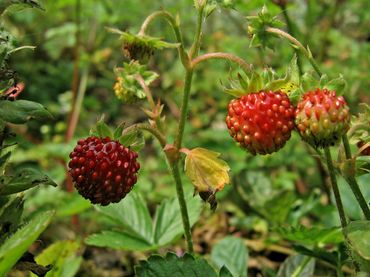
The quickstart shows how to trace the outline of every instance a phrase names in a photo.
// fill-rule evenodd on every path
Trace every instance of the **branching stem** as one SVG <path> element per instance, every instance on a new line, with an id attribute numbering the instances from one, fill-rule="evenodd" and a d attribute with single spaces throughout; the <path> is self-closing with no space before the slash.
<path id="1" fill-rule="evenodd" d="M 214 52 L 216 53 L 209 53 L 199 56 L 196 58 L 192 60 L 191 65 L 193 69 L 200 63 L 211 59 L 222 59 L 233 62 L 239 65 L 246 72 L 250 72 L 252 69 L 252 65 L 247 63 L 241 58 L 235 55 L 228 53 L 218 52 Z"/>
<path id="2" fill-rule="evenodd" d="M 138 34 L 139 35 L 145 35 L 145 33 L 152 21 L 157 18 L 164 18 L 169 23 L 173 30 L 175 34 L 177 42 L 179 43 L 178 49 L 181 61 L 185 68 L 189 68 L 189 58 L 184 48 L 183 36 L 179 27 L 179 23 L 176 20 L 169 12 L 163 10 L 154 12 L 147 17 L 141 26 L 140 30 Z"/>
<path id="3" fill-rule="evenodd" d="M 347 223 L 341 198 L 338 186 L 332 159 L 331 155 L 330 150 L 327 146 L 324 150 L 328 168 L 329 173 L 332 186 L 335 199 L 340 219 L 342 228 L 344 231 L 344 229 L 347 225 Z"/>
<path id="4" fill-rule="evenodd" d="M 312 56 L 311 52 L 304 47 L 297 39 L 288 33 L 280 29 L 271 27 L 266 28 L 266 30 L 267 32 L 283 37 L 289 41 L 303 53 L 309 61 L 312 66 L 316 72 L 321 78 L 322 74 L 322 73 Z"/>

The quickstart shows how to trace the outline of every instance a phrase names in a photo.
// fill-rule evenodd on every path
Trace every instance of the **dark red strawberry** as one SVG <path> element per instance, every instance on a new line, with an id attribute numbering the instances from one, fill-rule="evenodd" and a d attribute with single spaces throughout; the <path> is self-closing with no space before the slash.
<path id="1" fill-rule="evenodd" d="M 261 92 L 248 94 L 236 99 L 231 100 L 228 106 L 228 113 L 226 120 L 230 135 L 239 143 L 241 147 L 245 148 L 253 154 L 269 154 L 277 151 L 285 145 L 286 141 L 290 138 L 292 129 L 294 128 L 294 108 L 291 104 L 287 95 L 280 91 L 275 92 L 269 91 L 259 91 Z"/>
<path id="2" fill-rule="evenodd" d="M 109 204 L 118 202 L 126 196 L 131 190 L 137 179 L 137 175 L 140 165 L 136 160 L 138 156 L 136 152 L 130 150 L 122 145 L 117 141 L 112 140 L 108 137 L 104 139 L 92 136 L 85 139 L 79 140 L 77 145 L 70 154 L 69 172 L 79 193 L 85 198 L 90 200 L 94 204 L 100 204 L 104 206 Z"/>
<path id="3" fill-rule="evenodd" d="M 300 101 L 297 105 L 295 123 L 302 138 L 304 140 L 315 147 L 325 147 L 333 145 L 340 139 L 342 135 L 346 133 L 350 125 L 350 115 L 349 108 L 345 100 L 342 96 L 336 96 L 336 92 L 318 88 L 314 91 L 309 91 L 305 93 Z"/>

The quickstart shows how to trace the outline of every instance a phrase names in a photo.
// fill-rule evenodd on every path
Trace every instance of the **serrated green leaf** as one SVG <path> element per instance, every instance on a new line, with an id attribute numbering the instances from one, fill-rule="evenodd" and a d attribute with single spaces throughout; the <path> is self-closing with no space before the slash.
<path id="1" fill-rule="evenodd" d="M 18 100 L 14 101 L 4 100 L 0 102 L 0 118 L 5 121 L 15 124 L 22 124 L 32 119 L 39 120 L 43 120 L 52 119 L 52 116 L 48 110 L 42 105 L 38 103 L 26 100 Z"/>
<path id="2" fill-rule="evenodd" d="M 198 276 L 216 277 L 217 275 L 213 268 L 209 265 L 205 259 L 201 258 L 196 258 L 191 255 L 186 253 L 183 257 L 179 257 L 173 253 L 167 253 L 166 257 L 162 257 L 158 255 L 151 255 L 147 261 L 140 261 L 139 265 L 135 266 L 135 270 L 136 276 L 141 277 L 150 277 L 154 276 L 159 277 L 166 277 L 170 276 L 183 277 L 200 277 Z"/>
<path id="3" fill-rule="evenodd" d="M 331 228 L 324 229 L 316 228 L 317 227 L 308 228 L 302 225 L 297 226 L 299 227 L 291 227 L 287 228 L 283 227 L 275 228 L 285 239 L 296 242 L 301 243 L 305 245 L 317 245 L 334 244 L 338 244 L 343 242 L 343 235 L 340 228 L 335 227 Z"/>
<path id="4" fill-rule="evenodd" d="M 31 188 L 40 185 L 50 185 L 55 187 L 58 185 L 53 181 L 46 175 L 33 168 L 23 168 L 20 172 L 13 176 L 4 176 L 0 178 L 0 195 L 2 196 L 17 193 Z"/>
<path id="5" fill-rule="evenodd" d="M 343 261 L 347 259 L 347 257 L 348 249 L 343 245 L 345 244 L 340 244 L 338 248 L 339 248 L 340 253 L 338 253 L 338 251 L 327 250 L 324 248 L 314 247 L 310 247 L 310 249 L 301 245 L 293 245 L 293 248 L 296 252 L 301 254 L 307 256 L 313 257 L 327 262 L 335 266 L 336 266 Z"/>
<path id="6" fill-rule="evenodd" d="M 58 204 L 57 206 L 56 215 L 58 217 L 66 217 L 82 213 L 84 211 L 92 207 L 92 206 L 91 202 L 83 198 L 77 193 L 68 193 L 65 197 L 64 201 L 63 202 Z"/>
<path id="7" fill-rule="evenodd" d="M 7 162 L 11 155 L 11 152 L 10 151 L 4 154 L 0 157 L 0 167 L 1 167 Z"/>
<path id="8" fill-rule="evenodd" d="M 137 130 L 134 130 L 127 133 L 126 133 L 123 131 L 124 134 L 119 138 L 119 142 L 126 147 L 128 147 L 132 150 L 136 152 L 140 151 L 145 145 L 145 140 L 141 132 Z"/>
<path id="9" fill-rule="evenodd" d="M 15 232 L 21 223 L 21 218 L 23 213 L 24 205 L 24 201 L 22 197 L 17 197 L 11 201 L 2 211 L 1 215 L 0 216 L 0 245 L 4 240 L 4 239 L 10 235 Z"/>
<path id="10" fill-rule="evenodd" d="M 234 277 L 232 273 L 230 272 L 226 266 L 223 266 L 220 270 L 219 277 Z"/>
<path id="11" fill-rule="evenodd" d="M 39 264 L 45 266 L 52 265 L 51 270 L 44 276 L 47 277 L 59 276 L 68 277 L 73 277 L 77 272 L 82 261 L 82 259 L 78 253 L 81 247 L 81 243 L 77 241 L 63 240 L 65 241 L 58 241 L 52 244 L 47 248 L 42 251 L 34 260 Z M 32 277 L 37 275 L 31 274 Z M 70 262 L 75 261 L 75 264 Z"/>
<path id="12" fill-rule="evenodd" d="M 251 78 L 250 78 L 247 91 L 250 92 L 257 92 L 263 89 L 264 87 L 263 81 L 261 75 L 260 76 L 257 72 L 253 72 Z"/>
<path id="13" fill-rule="evenodd" d="M 370 221 L 366 221 L 364 220 L 362 221 L 353 221 L 349 223 L 345 230 L 346 233 L 350 244 L 352 249 L 365 260 L 370 261 Z"/>
<path id="14" fill-rule="evenodd" d="M 149 211 L 144 200 L 141 195 L 135 192 L 136 191 L 131 191 L 121 202 L 105 206 L 95 207 L 98 211 L 111 219 L 117 224 L 125 228 L 130 234 L 135 236 L 141 239 L 149 244 L 153 244 L 153 226 Z"/>
<path id="15" fill-rule="evenodd" d="M 262 212 L 266 217 L 268 219 L 269 219 L 271 224 L 281 225 L 286 219 L 291 209 L 292 204 L 296 201 L 296 197 L 292 191 L 283 190 L 276 193 L 273 197 L 269 199 L 265 202 L 263 207 Z"/>
<path id="16" fill-rule="evenodd" d="M 156 213 L 154 219 L 155 225 L 154 230 L 154 243 L 160 246 L 164 246 L 170 243 L 183 234 L 184 230 L 183 229 L 181 214 L 177 198 L 172 199 L 163 201 L 161 205 L 156 209 Z M 188 210 L 190 224 L 192 227 L 199 218 L 202 206 L 201 202 L 199 198 L 188 195 L 186 199 Z"/>
<path id="17" fill-rule="evenodd" d="M 16 263 L 19 259 L 46 228 L 49 224 L 54 214 L 55 213 L 50 211 L 39 214 L 16 232 L 15 234 L 10 237 L 1 245 L 0 250 L 0 276 L 5 276 Z"/>
<path id="18" fill-rule="evenodd" d="M 295 255 L 297 256 L 292 256 L 287 258 L 280 267 L 278 272 L 277 277 L 295 276 L 304 277 L 312 277 L 314 273 L 315 267 L 315 260 L 309 257 L 301 255 Z M 307 259 L 310 259 L 308 263 L 303 267 L 303 266 L 306 262 Z M 293 275 L 298 273 L 299 271 L 299 275 Z"/>
<path id="19" fill-rule="evenodd" d="M 114 249 L 126 250 L 131 251 L 145 251 L 150 250 L 156 248 L 156 246 L 143 239 L 133 235 L 127 232 L 109 231 L 102 231 L 101 233 L 93 234 L 86 238 L 85 243 L 89 245 L 92 245 L 100 247 L 106 247 Z"/>
<path id="20" fill-rule="evenodd" d="M 247 274 L 247 266 L 248 254 L 247 249 L 243 240 L 239 238 L 230 236 L 226 237 L 213 246 L 211 254 L 211 259 L 214 264 L 219 268 L 226 266 L 231 273 L 235 277 L 245 277 Z"/>
<path id="21" fill-rule="evenodd" d="M 124 122 L 122 123 L 114 130 L 113 137 L 115 140 L 119 140 L 122 135 L 123 130 L 125 126 L 125 123 Z"/>

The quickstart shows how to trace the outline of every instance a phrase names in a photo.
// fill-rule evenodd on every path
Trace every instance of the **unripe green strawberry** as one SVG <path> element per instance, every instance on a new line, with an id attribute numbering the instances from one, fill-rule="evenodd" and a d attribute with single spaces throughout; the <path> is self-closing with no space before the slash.
<path id="1" fill-rule="evenodd" d="M 275 92 L 269 91 L 259 91 L 261 92 L 248 94 L 236 99 L 231 100 L 228 106 L 228 113 L 226 120 L 230 135 L 239 143 L 241 147 L 245 148 L 253 154 L 269 154 L 277 151 L 285 145 L 286 141 L 290 138 L 292 129 L 294 128 L 294 108 L 291 104 L 287 95 L 280 91 Z"/>
<path id="2" fill-rule="evenodd" d="M 131 190 L 137 179 L 136 175 L 141 165 L 136 160 L 138 156 L 136 152 L 130 150 L 122 145 L 117 141 L 113 141 L 109 138 L 100 138 L 92 136 L 85 139 L 79 140 L 77 145 L 70 154 L 71 161 L 69 163 L 69 172 L 79 193 L 85 198 L 90 200 L 94 204 L 100 204 L 104 206 L 113 203 L 118 202 L 126 196 Z"/>
<path id="3" fill-rule="evenodd" d="M 342 135 L 346 133 L 349 128 L 350 122 L 350 115 L 349 108 L 345 100 L 342 96 L 336 96 L 336 92 L 318 88 L 316 91 L 310 91 L 304 94 L 297 106 L 295 123 L 300 134 L 303 140 L 315 147 L 327 147 L 335 144 L 339 140 Z"/>

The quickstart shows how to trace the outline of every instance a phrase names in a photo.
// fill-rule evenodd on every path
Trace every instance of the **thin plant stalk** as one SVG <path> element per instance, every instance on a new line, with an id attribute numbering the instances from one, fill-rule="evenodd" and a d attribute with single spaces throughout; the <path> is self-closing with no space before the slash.
<path id="1" fill-rule="evenodd" d="M 252 69 L 252 65 L 247 63 L 241 58 L 237 56 L 230 53 L 216 52 L 214 53 L 209 53 L 202 55 L 201 55 L 196 58 L 192 60 L 191 64 L 193 69 L 199 64 L 207 60 L 214 59 L 222 59 L 227 60 L 233 62 L 237 64 L 246 72 L 250 72 Z"/>
<path id="2" fill-rule="evenodd" d="M 302 51 L 309 61 L 317 74 L 321 77 L 322 73 L 315 61 L 313 57 L 311 52 L 307 49 L 295 38 L 289 34 L 277 28 L 268 27 L 265 31 L 278 35 L 287 39 L 301 51 Z M 361 191 L 354 174 L 350 174 L 350 176 L 344 176 L 352 191 L 364 214 L 366 219 L 370 220 L 370 209 Z M 351 160 L 352 157 L 349 144 L 347 135 L 346 134 L 342 136 L 342 140 L 344 147 L 347 160 Z"/>
<path id="3" fill-rule="evenodd" d="M 350 187 L 365 216 L 366 220 L 370 220 L 370 210 L 365 198 L 364 197 L 361 191 L 353 172 L 354 168 L 349 170 L 351 171 L 349 172 L 348 172 L 347 176 L 344 176 Z M 342 136 L 342 139 L 345 151 L 346 158 L 349 162 L 350 161 L 352 160 L 352 156 L 348 139 L 348 138 L 346 134 Z"/>
<path id="4" fill-rule="evenodd" d="M 330 178 L 336 203 L 340 219 L 341 225 L 343 230 L 347 225 L 347 221 L 345 215 L 343 206 L 338 186 L 332 159 L 329 147 L 325 147 L 325 149 L 324 150 L 328 168 Z"/>
<path id="5" fill-rule="evenodd" d="M 312 53 L 307 49 L 295 38 L 291 35 L 280 29 L 271 27 L 266 28 L 266 30 L 267 32 L 283 37 L 289 41 L 303 53 L 309 61 L 312 66 L 317 74 L 321 77 L 322 75 L 322 73 L 312 56 Z"/>

